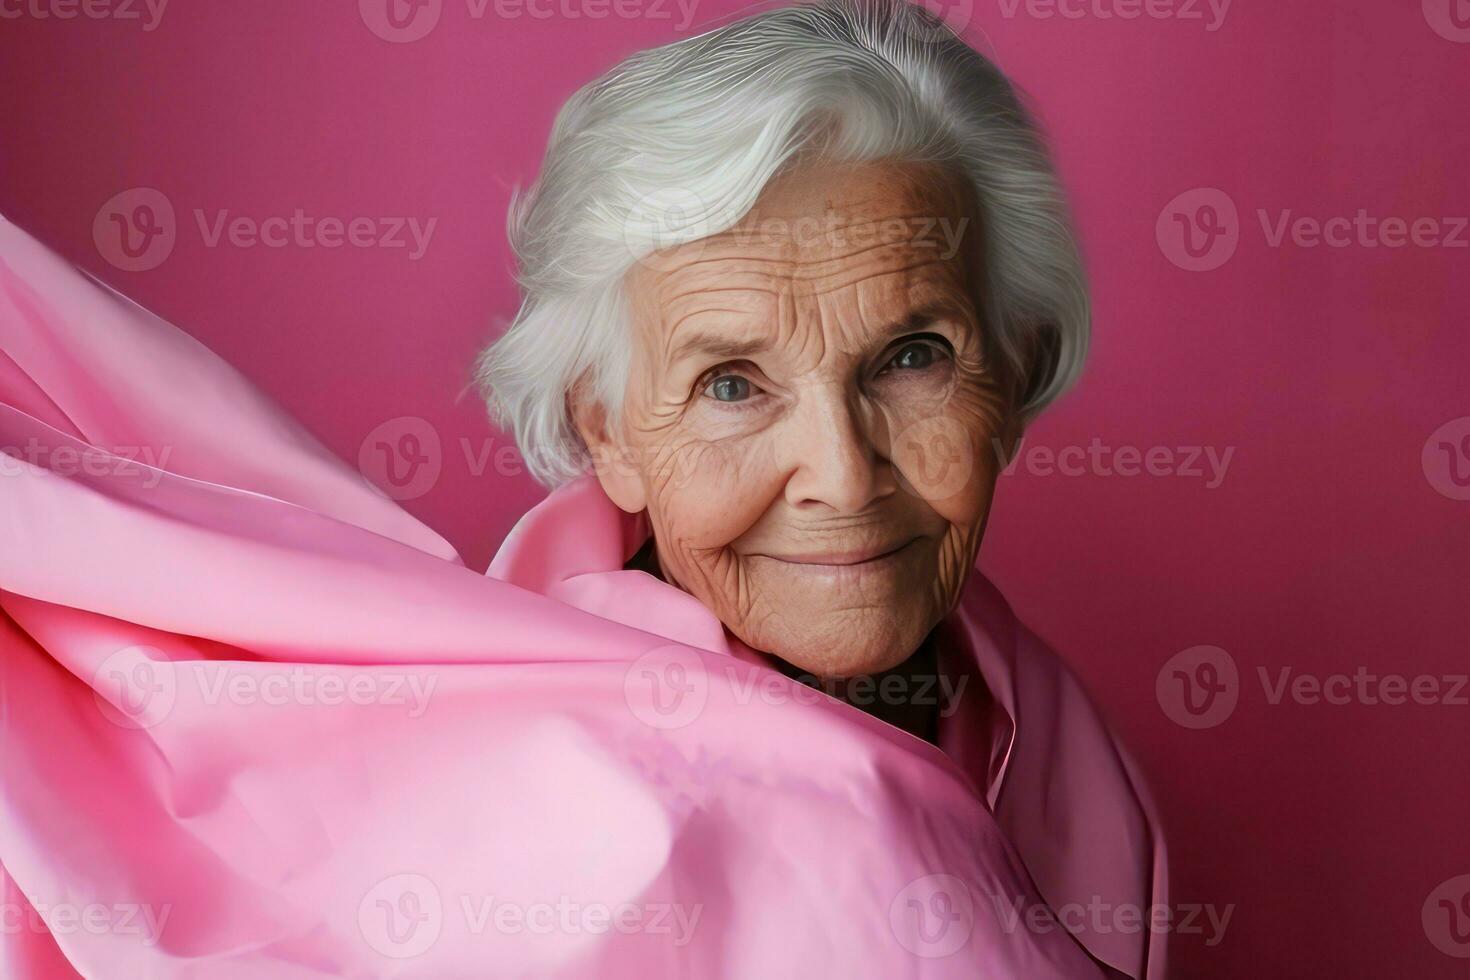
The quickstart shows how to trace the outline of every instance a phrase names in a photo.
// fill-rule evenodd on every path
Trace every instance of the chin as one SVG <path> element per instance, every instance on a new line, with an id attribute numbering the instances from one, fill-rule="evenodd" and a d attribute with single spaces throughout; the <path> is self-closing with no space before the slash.
<path id="1" fill-rule="evenodd" d="M 844 624 L 808 637 L 776 639 L 761 646 L 750 644 L 776 656 L 799 672 L 825 679 L 846 678 L 880 674 L 898 667 L 917 650 L 929 630 L 920 628 L 904 629 L 890 621 L 882 627 L 868 623 Z"/>

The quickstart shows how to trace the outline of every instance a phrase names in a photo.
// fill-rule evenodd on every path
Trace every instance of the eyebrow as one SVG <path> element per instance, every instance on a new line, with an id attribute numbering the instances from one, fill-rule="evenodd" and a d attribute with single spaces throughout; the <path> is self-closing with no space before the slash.
<path id="1" fill-rule="evenodd" d="M 763 337 L 735 338 L 712 332 L 696 331 L 685 336 L 674 349 L 670 359 L 674 362 L 699 354 L 724 359 L 732 359 L 748 357 L 762 352 L 770 348 L 769 338 Z"/>
<path id="2" fill-rule="evenodd" d="M 693 330 L 672 349 L 670 362 L 675 363 L 689 356 L 703 355 L 720 359 L 736 359 L 749 357 L 770 350 L 770 338 L 766 336 L 741 338 L 704 330 Z M 885 343 L 901 335 L 921 330 L 946 316 L 946 307 L 932 303 L 914 311 L 904 318 L 890 323 L 877 332 L 876 339 Z"/>

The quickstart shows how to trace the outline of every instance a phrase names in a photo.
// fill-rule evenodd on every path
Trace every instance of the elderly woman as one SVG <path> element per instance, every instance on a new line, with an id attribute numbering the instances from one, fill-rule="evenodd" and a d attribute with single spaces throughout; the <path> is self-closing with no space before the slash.
<path id="1" fill-rule="evenodd" d="M 573 96 L 557 120 L 539 181 L 514 209 L 512 227 L 525 299 L 512 328 L 484 354 L 480 372 L 498 421 L 514 431 L 540 480 L 562 488 L 528 516 L 516 534 L 589 534 L 587 524 L 611 519 L 604 498 L 630 516 L 615 561 L 668 583 L 635 603 L 602 598 L 603 615 L 647 624 L 653 604 L 699 602 L 735 646 L 946 749 L 995 800 L 1008 768 L 1036 766 L 1021 778 L 1056 787 L 1056 769 L 1109 745 L 1059 746 L 1017 759 L 1016 674 L 1045 689 L 1025 723 L 1067 738 L 1080 697 L 1057 663 L 1028 636 L 1019 663 L 977 665 L 964 631 L 1006 636 L 1018 630 L 1002 602 L 974 570 L 1002 453 L 1014 445 L 1023 426 L 1076 379 L 1088 344 L 1088 298 L 1052 172 L 1031 121 L 1000 71 L 913 5 L 833 3 L 765 12 L 700 38 L 637 54 Z M 1138 841 L 1088 833 L 1099 863 L 1137 859 Z M 1096 935 L 1098 958 L 1137 973 L 1140 956 Z M 1067 826 L 1097 803 L 1082 787 L 1051 820 Z M 514 536 L 491 573 L 510 575 L 520 546 Z M 1055 854 L 1039 853 L 1033 874 L 1046 883 Z"/>
<path id="2" fill-rule="evenodd" d="M 648 515 L 653 537 L 632 561 L 699 599 L 743 643 L 817 678 L 871 675 L 904 668 L 959 599 L 971 575 L 996 479 L 996 449 L 1014 444 L 1022 425 L 1074 381 L 1087 348 L 1088 301 L 1052 174 L 1025 113 L 999 71 L 912 6 L 827 6 L 766 13 L 695 40 L 641 53 L 574 96 L 558 118 L 540 180 L 514 211 L 512 232 L 526 293 L 520 315 L 481 363 L 492 406 L 550 486 L 574 479 L 592 462 L 606 496 L 625 512 Z"/>
<path id="3" fill-rule="evenodd" d="M 18 976 L 841 976 L 1162 977 L 1168 916 L 1162 846 L 1143 787 L 1075 681 L 974 570 L 1002 453 L 1077 376 L 1088 340 L 1087 297 L 1051 170 L 1027 115 L 1001 73 L 916 6 L 842 1 L 765 12 L 699 38 L 638 54 L 573 97 L 558 119 L 540 178 L 512 214 L 525 302 L 480 365 L 491 405 L 553 492 L 518 523 L 484 577 L 468 572 L 439 538 L 358 481 L 227 367 L 171 327 L 84 281 L 33 241 L 0 222 L 0 462 L 0 585 L 0 887 L 24 928 L 0 930 L 0 962 Z M 165 447 L 158 468 L 123 456 L 117 446 Z"/>

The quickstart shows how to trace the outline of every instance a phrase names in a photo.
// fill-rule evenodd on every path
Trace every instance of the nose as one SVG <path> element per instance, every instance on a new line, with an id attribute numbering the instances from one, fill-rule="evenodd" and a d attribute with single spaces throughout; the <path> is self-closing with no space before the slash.
<path id="1" fill-rule="evenodd" d="M 872 436 L 873 426 L 883 424 L 877 413 L 868 410 L 855 398 L 836 384 L 816 386 L 801 398 L 785 441 L 791 472 L 785 488 L 787 502 L 808 509 L 825 507 L 839 513 L 860 513 L 896 490 L 897 484 L 890 461 L 879 450 Z"/>

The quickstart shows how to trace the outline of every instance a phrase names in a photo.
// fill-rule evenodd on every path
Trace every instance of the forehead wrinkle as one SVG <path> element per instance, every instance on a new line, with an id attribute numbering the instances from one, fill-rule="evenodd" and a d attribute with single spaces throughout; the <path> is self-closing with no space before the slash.
<path id="1" fill-rule="evenodd" d="M 670 324 L 665 341 L 666 348 L 671 344 L 680 331 L 681 327 L 691 319 L 713 315 L 726 314 L 737 316 L 744 316 L 749 315 L 749 311 L 722 307 L 701 307 L 682 314 Z"/>
<path id="2" fill-rule="evenodd" d="M 716 242 L 715 237 L 701 240 L 699 253 L 670 268 L 668 276 L 680 277 L 684 274 L 721 274 L 706 267 L 732 262 L 742 266 L 783 264 L 792 261 L 789 253 L 793 250 L 790 243 L 775 245 L 767 243 L 737 242 Z M 780 254 L 761 254 L 757 249 L 774 250 Z M 737 269 L 737 273 L 748 270 Z"/>
<path id="3" fill-rule="evenodd" d="M 824 319 L 820 302 L 812 303 L 813 307 L 811 321 L 814 327 L 805 331 L 805 337 L 799 327 L 802 318 L 797 304 L 803 299 L 810 301 L 814 297 L 801 297 L 794 291 L 788 291 L 781 297 L 777 325 L 778 338 L 797 338 L 797 358 L 807 357 L 807 349 L 811 344 L 816 346 L 815 360 L 818 364 L 824 359 L 826 350 L 825 337 L 822 327 Z"/>
<path id="4" fill-rule="evenodd" d="M 685 347 L 699 345 L 702 339 L 700 328 L 690 325 L 690 320 L 710 316 L 716 317 L 716 323 L 728 323 L 731 318 L 739 318 L 742 322 L 737 323 L 737 331 L 744 333 L 746 325 L 762 323 L 766 318 L 760 309 L 725 306 L 707 306 L 700 302 L 706 298 L 734 293 L 750 295 L 761 300 L 751 306 L 764 305 L 777 294 L 772 290 L 758 290 L 745 287 L 724 287 L 711 289 L 689 289 L 669 298 L 666 308 L 668 314 L 662 319 L 669 324 L 662 337 L 661 346 L 666 360 L 671 363 L 683 356 Z M 719 343 L 718 327 L 703 333 L 710 343 Z M 684 336 L 695 330 L 695 337 Z M 681 311 L 685 305 L 694 308 Z"/>
<path id="5" fill-rule="evenodd" d="M 936 256 L 879 271 L 838 269 L 829 270 L 825 275 L 814 275 L 802 281 L 811 288 L 812 296 L 825 297 L 851 287 L 869 283 L 875 286 L 894 276 L 906 276 L 903 288 L 906 293 L 916 282 L 913 273 L 925 271 L 937 265 L 940 271 L 951 275 L 942 276 L 943 280 L 959 279 L 951 263 Z M 954 289 L 958 292 L 965 293 L 962 282 L 952 281 L 933 281 L 933 285 Z"/>

